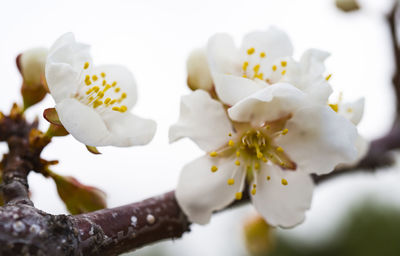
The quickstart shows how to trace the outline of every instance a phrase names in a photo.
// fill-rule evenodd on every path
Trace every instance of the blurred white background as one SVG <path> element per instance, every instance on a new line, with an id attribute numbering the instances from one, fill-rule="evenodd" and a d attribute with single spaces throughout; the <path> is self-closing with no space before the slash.
<path id="1" fill-rule="evenodd" d="M 308 48 L 319 48 L 333 53 L 327 62 L 328 72 L 333 74 L 331 82 L 336 92 L 343 91 L 345 101 L 366 97 L 365 115 L 360 127 L 361 134 L 370 139 L 378 137 L 390 128 L 394 109 L 393 97 L 390 85 L 393 63 L 388 31 L 385 22 L 384 15 L 390 8 L 392 0 L 361 0 L 362 11 L 346 15 L 335 9 L 334 0 L 261 0 L 257 1 L 213 0 L 191 1 L 187 0 L 85 1 L 80 0 L 58 1 L 51 0 L 33 1 L 12 1 L 0 0 L 0 110 L 8 111 L 13 101 L 21 102 L 19 91 L 21 80 L 15 65 L 15 58 L 21 51 L 38 46 L 49 46 L 63 33 L 73 31 L 78 41 L 92 44 L 92 53 L 96 64 L 112 63 L 125 65 L 131 69 L 137 79 L 139 90 L 139 100 L 134 112 L 142 116 L 152 118 L 158 122 L 158 131 L 152 143 L 148 146 L 128 148 L 100 148 L 102 155 L 96 156 L 87 152 L 85 148 L 71 137 L 56 138 L 52 144 L 45 149 L 44 155 L 45 159 L 60 159 L 60 164 L 53 169 L 60 174 L 76 176 L 83 183 L 99 187 L 107 193 L 110 207 L 125 204 L 174 189 L 182 165 L 203 153 L 194 144 L 187 140 L 168 145 L 168 127 L 178 119 L 180 95 L 189 93 L 185 83 L 186 79 L 185 60 L 192 48 L 204 46 L 211 35 L 217 32 L 227 32 L 233 35 L 239 44 L 242 36 L 249 31 L 269 28 L 270 24 L 282 28 L 291 36 L 297 57 Z M 322 185 L 316 189 L 312 209 L 308 212 L 306 222 L 293 230 L 281 232 L 303 241 L 313 241 L 317 238 L 322 238 L 357 197 L 367 193 L 400 205 L 399 173 L 393 170 L 374 175 L 351 175 Z M 243 207 L 237 210 L 217 215 L 207 227 L 194 226 L 191 234 L 185 235 L 183 239 L 161 244 L 174 255 L 228 255 L 234 251 L 237 256 L 245 253 L 241 237 L 242 222 L 252 207 Z M 66 213 L 65 207 L 58 198 L 53 182 L 35 174 L 29 176 L 34 203 L 37 207 L 52 213 Z M 28 111 L 29 118 L 40 116 L 44 130 L 47 124 L 41 117 L 42 110 L 55 105 L 50 96 L 44 102 Z M 140 250 L 134 255 L 141 255 L 144 251 Z M 3 144 L 2 153 L 7 150 Z"/>

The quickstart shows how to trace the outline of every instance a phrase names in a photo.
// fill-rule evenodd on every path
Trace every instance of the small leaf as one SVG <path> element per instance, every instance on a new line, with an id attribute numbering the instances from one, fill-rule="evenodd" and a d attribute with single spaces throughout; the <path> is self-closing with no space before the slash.
<path id="1" fill-rule="evenodd" d="M 69 132 L 63 127 L 65 126 L 60 125 L 56 125 L 51 123 L 46 133 L 46 135 L 50 137 L 59 136 L 64 136 L 69 135 Z"/>
<path id="2" fill-rule="evenodd" d="M 106 202 L 106 194 L 99 189 L 91 186 L 87 186 L 82 184 L 76 179 L 72 177 L 63 176 L 56 174 L 52 172 L 49 172 L 49 176 L 55 181 L 57 188 L 58 193 L 60 197 L 65 204 L 68 210 L 72 214 L 78 214 L 95 211 L 107 207 Z"/>
<path id="3" fill-rule="evenodd" d="M 93 154 L 101 154 L 101 153 L 96 147 L 92 146 L 90 146 L 86 145 L 87 150 Z"/>
<path id="4" fill-rule="evenodd" d="M 58 113 L 56 112 L 55 108 L 47 108 L 49 109 L 45 109 L 43 113 L 43 116 L 46 120 L 52 124 L 62 126 L 62 124 L 60 120 L 59 119 Z"/>

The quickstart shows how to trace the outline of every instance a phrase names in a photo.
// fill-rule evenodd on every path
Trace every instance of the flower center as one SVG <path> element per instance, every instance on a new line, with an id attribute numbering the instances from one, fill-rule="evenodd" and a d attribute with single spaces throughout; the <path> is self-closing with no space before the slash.
<path id="1" fill-rule="evenodd" d="M 286 73 L 287 64 L 288 64 L 286 60 L 277 61 L 273 60 L 271 61 L 267 59 L 267 53 L 262 51 L 258 51 L 253 47 L 246 50 L 245 56 L 246 56 L 244 61 L 242 65 L 242 77 L 247 78 L 254 80 L 257 79 L 262 80 L 270 84 L 276 83 L 282 79 Z"/>
<path id="2" fill-rule="evenodd" d="M 83 89 L 74 96 L 77 99 L 81 102 L 95 109 L 100 110 L 104 110 L 111 107 L 111 110 L 116 111 L 123 113 L 127 111 L 127 106 L 121 104 L 126 99 L 127 95 L 125 92 L 121 91 L 121 88 L 117 86 L 116 80 L 110 83 L 106 80 L 106 72 L 101 72 L 98 74 L 86 74 L 84 80 L 84 85 L 82 85 Z M 83 72 L 89 68 L 89 62 L 86 62 L 83 67 Z"/>
<path id="3" fill-rule="evenodd" d="M 236 166 L 240 167 L 233 171 L 231 178 L 227 180 L 227 184 L 231 185 L 235 184 L 234 175 L 235 177 L 238 170 L 243 172 L 242 178 L 247 177 L 248 182 L 253 182 L 251 193 L 254 195 L 256 191 L 255 181 L 257 176 L 263 165 L 270 165 L 275 164 L 286 170 L 296 170 L 296 165 L 287 155 L 282 147 L 278 146 L 274 143 L 275 138 L 286 135 L 289 131 L 285 126 L 286 122 L 291 116 L 290 115 L 275 121 L 265 124 L 261 127 L 257 128 L 247 127 L 240 135 L 233 138 L 232 134 L 229 134 L 229 139 L 226 145 L 219 150 L 208 153 L 212 157 L 228 157 L 234 155 L 236 156 L 234 162 Z M 243 185 L 236 194 L 236 199 L 241 199 Z M 214 165 L 210 167 L 212 172 L 216 172 L 219 168 Z M 282 178 L 281 182 L 284 186 L 288 185 L 288 181 Z M 267 182 L 271 180 L 271 176 L 267 176 Z"/>

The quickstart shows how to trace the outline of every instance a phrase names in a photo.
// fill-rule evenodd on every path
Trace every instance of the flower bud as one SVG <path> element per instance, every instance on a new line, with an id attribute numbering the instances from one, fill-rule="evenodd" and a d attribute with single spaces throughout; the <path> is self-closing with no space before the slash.
<path id="1" fill-rule="evenodd" d="M 358 0 L 336 0 L 336 7 L 345 12 L 349 12 L 358 10 L 360 7 L 357 1 Z"/>
<path id="2" fill-rule="evenodd" d="M 23 78 L 23 84 L 21 89 L 21 93 L 23 97 L 24 103 L 24 108 L 31 106 L 39 102 L 43 99 L 47 92 L 46 91 L 44 73 L 45 75 L 45 66 L 47 55 L 48 50 L 45 48 L 33 48 L 24 52 L 17 57 L 17 66 Z"/>
<path id="3" fill-rule="evenodd" d="M 271 251 L 273 246 L 274 242 L 273 228 L 266 223 L 262 216 L 259 215 L 255 216 L 251 216 L 246 222 L 244 226 L 244 231 L 246 246 L 248 250 L 251 255 L 267 255 L 267 253 Z"/>
<path id="4" fill-rule="evenodd" d="M 45 48 L 32 48 L 22 53 L 17 60 L 17 64 L 23 77 L 25 83 L 31 85 L 41 85 L 41 77 L 45 70 L 45 66 L 47 55 L 48 50 Z"/>
<path id="5" fill-rule="evenodd" d="M 187 60 L 187 70 L 188 76 L 187 83 L 190 89 L 194 90 L 198 89 L 202 89 L 208 91 L 212 89 L 213 85 L 211 74 L 209 68 L 205 49 L 197 49 L 192 51 Z"/>

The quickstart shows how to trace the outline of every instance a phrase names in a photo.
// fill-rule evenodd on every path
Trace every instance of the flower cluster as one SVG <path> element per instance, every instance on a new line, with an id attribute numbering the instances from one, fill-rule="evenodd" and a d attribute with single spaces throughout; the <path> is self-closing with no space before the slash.
<path id="1" fill-rule="evenodd" d="M 329 54 L 325 52 L 313 49 L 306 51 L 297 62 L 293 57 L 293 49 L 287 34 L 275 28 L 266 31 L 254 32 L 245 36 L 240 49 L 236 47 L 231 37 L 226 34 L 217 34 L 210 38 L 206 50 L 198 51 L 189 58 L 188 65 L 190 89 L 201 88 L 182 98 L 180 117 L 177 123 L 172 126 L 169 134 L 171 142 L 188 136 L 207 154 L 189 163 L 183 168 L 176 191 L 176 196 L 179 204 L 191 221 L 201 224 L 209 223 L 212 212 L 224 208 L 233 201 L 242 199 L 244 189 L 249 191 L 254 206 L 269 224 L 285 227 L 294 226 L 304 220 L 305 212 L 311 205 L 313 182 L 309 174 L 327 174 L 340 164 L 352 164 L 366 152 L 367 145 L 357 132 L 356 126 L 361 118 L 363 110 L 363 99 L 349 104 L 335 103 L 330 105 L 328 99 L 332 92 L 329 82 L 331 75 L 326 75 L 324 63 Z"/>
<path id="2" fill-rule="evenodd" d="M 131 108 L 135 105 L 137 99 L 136 84 L 131 72 L 124 67 L 113 65 L 94 66 L 92 59 L 89 53 L 89 46 L 76 42 L 72 33 L 67 33 L 59 38 L 49 50 L 46 63 L 46 78 L 49 90 L 56 103 L 55 109 L 62 124 L 68 132 L 81 142 L 89 146 L 105 146 L 109 145 L 122 147 L 127 146 L 147 144 L 153 137 L 156 129 L 155 121 L 141 118 L 130 113 Z"/>

